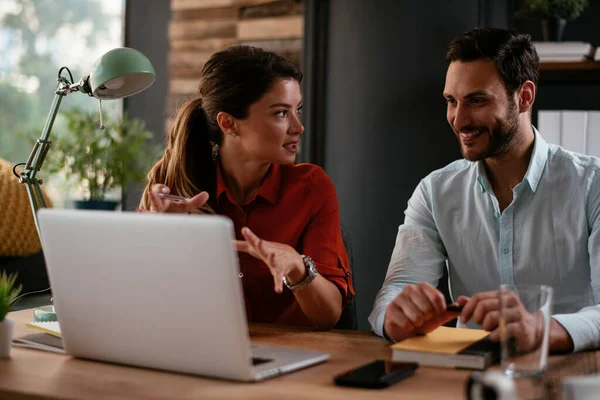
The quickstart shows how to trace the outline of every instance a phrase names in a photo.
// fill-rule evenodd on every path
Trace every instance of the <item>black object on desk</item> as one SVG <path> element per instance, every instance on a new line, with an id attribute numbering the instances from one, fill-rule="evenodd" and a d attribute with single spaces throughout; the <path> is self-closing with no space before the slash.
<path id="1" fill-rule="evenodd" d="M 418 363 L 392 363 L 391 361 L 377 360 L 370 363 L 348 371 L 334 377 L 335 384 L 341 386 L 348 386 L 366 388 L 385 388 L 413 374 L 418 367 Z"/>

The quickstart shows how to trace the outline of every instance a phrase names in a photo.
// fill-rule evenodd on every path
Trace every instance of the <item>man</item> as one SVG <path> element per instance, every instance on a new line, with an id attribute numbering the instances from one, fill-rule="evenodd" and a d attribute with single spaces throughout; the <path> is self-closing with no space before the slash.
<path id="1" fill-rule="evenodd" d="M 384 285 L 378 294 L 369 320 L 375 333 L 396 341 L 427 332 L 458 316 L 460 326 L 477 324 L 490 332 L 492 340 L 499 340 L 497 287 L 501 284 L 535 283 L 554 287 L 554 303 L 550 337 L 550 351 L 576 351 L 600 345 L 600 159 L 566 151 L 557 145 L 549 145 L 531 124 L 531 111 L 539 75 L 539 59 L 529 36 L 498 29 L 476 29 L 453 40 L 447 49 L 446 60 L 448 65 L 444 94 L 447 104 L 447 119 L 459 142 L 464 158 L 432 173 L 420 182 L 408 203 L 404 224 L 400 226 Z M 518 337 L 522 349 L 533 348 L 539 340 L 542 320 L 539 314 L 530 314 L 517 299 L 512 305 L 508 331 Z M 443 295 L 435 288 L 447 263 L 451 293 L 463 310 L 459 313 L 447 312 Z"/>

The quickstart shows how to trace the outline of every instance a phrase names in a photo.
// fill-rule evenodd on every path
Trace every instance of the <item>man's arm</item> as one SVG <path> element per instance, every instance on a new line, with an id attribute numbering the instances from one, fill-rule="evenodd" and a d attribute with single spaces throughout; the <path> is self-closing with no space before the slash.
<path id="1" fill-rule="evenodd" d="M 559 314 L 553 315 L 553 319 L 566 331 L 572 340 L 573 344 L 573 350 L 578 351 L 587 349 L 600 347 L 600 305 L 596 305 L 584 308 L 577 313 L 569 314 Z M 586 200 L 586 211 L 589 230 L 588 251 L 590 259 L 590 270 L 591 284 L 596 303 L 600 302 L 600 171 L 596 171 Z M 560 329 L 557 326 L 553 332 L 556 340 L 564 339 L 564 334 L 560 334 Z M 554 350 L 552 346 L 552 335 L 551 338 L 551 349 Z"/>
<path id="2" fill-rule="evenodd" d="M 406 285 L 427 282 L 435 287 L 442 275 L 446 259 L 446 252 L 434 221 L 431 204 L 431 193 L 427 178 L 420 182 L 408 203 L 405 213 L 405 222 L 399 228 L 395 246 L 392 255 L 384 283 L 376 298 L 369 320 L 373 331 L 380 336 L 384 335 L 383 327 L 385 319 L 386 308 L 402 291 Z"/>

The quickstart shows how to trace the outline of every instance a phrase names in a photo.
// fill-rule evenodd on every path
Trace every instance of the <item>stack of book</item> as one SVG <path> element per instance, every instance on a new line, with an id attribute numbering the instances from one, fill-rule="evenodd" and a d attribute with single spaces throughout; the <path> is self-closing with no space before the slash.
<path id="1" fill-rule="evenodd" d="M 426 335 L 408 338 L 391 346 L 393 362 L 415 362 L 423 365 L 483 370 L 500 360 L 500 345 L 496 342 L 492 342 L 489 338 L 489 333 L 483 330 L 456 328 L 441 326 Z"/>
<path id="2" fill-rule="evenodd" d="M 533 42 L 538 53 L 541 62 L 577 62 L 590 60 L 600 55 L 596 52 L 596 48 L 589 43 L 581 42 Z"/>

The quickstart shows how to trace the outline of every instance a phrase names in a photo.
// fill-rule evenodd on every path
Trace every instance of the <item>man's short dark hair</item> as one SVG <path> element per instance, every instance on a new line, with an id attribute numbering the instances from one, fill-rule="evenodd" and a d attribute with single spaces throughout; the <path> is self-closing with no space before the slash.
<path id="1" fill-rule="evenodd" d="M 515 92 L 525 81 L 530 80 L 537 86 L 539 79 L 539 58 L 531 39 L 530 35 L 517 33 L 506 29 L 484 28 L 476 28 L 456 38 L 448 45 L 446 53 L 446 61 L 448 65 L 452 62 L 457 61 L 467 62 L 479 60 L 488 60 L 493 62 L 505 86 L 508 95 L 512 96 Z"/>

